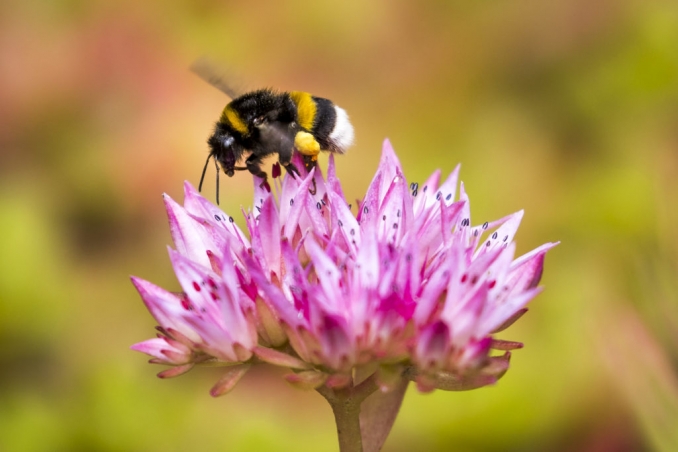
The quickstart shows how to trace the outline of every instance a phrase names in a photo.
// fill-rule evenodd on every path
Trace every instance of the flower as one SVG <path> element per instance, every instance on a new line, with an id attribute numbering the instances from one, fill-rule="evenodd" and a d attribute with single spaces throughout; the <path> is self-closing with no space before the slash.
<path id="1" fill-rule="evenodd" d="M 256 177 L 254 208 L 245 213 L 248 236 L 241 231 L 232 218 L 205 199 L 187 182 L 183 207 L 165 195 L 165 202 L 176 250 L 168 250 L 182 293 L 172 293 L 136 277 L 131 279 L 158 325 L 159 337 L 135 344 L 132 348 L 152 356 L 151 362 L 174 366 L 158 375 L 164 377 L 179 375 L 197 364 L 222 364 L 230 367 L 211 392 L 217 396 L 231 389 L 252 363 L 265 362 L 293 369 L 286 379 L 297 386 L 340 388 L 357 383 L 354 379 L 372 374 L 383 391 L 405 378 L 415 380 L 422 392 L 437 388 L 451 390 L 471 389 L 496 382 L 508 370 L 510 350 L 522 347 L 522 343 L 499 340 L 492 335 L 507 328 L 526 311 L 525 305 L 538 294 L 545 253 L 556 244 L 549 242 L 516 259 L 514 237 L 524 212 L 520 211 L 493 222 L 472 226 L 469 199 L 461 183 L 457 200 L 458 166 L 441 185 L 439 170 L 423 184 L 408 184 L 389 141 L 385 142 L 378 170 L 363 199 L 355 205 L 357 215 L 344 196 L 331 155 L 326 179 L 315 169 L 294 179 L 289 175 L 274 180 L 275 195 Z"/>

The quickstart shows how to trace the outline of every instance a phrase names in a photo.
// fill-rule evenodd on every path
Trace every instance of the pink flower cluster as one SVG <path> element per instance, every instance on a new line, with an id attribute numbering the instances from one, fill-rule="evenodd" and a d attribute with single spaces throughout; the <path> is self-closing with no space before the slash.
<path id="1" fill-rule="evenodd" d="M 468 197 L 462 183 L 457 200 L 458 166 L 441 184 L 439 170 L 423 184 L 408 184 L 390 143 L 385 142 L 379 168 L 363 199 L 352 207 L 345 199 L 331 156 L 326 180 L 316 169 L 295 179 L 288 175 L 274 180 L 274 194 L 261 187 L 261 180 L 255 180 L 255 207 L 245 214 L 249 239 L 229 216 L 205 199 L 187 182 L 183 207 L 164 196 L 176 250 L 168 251 L 182 291 L 174 294 L 139 278 L 131 278 L 147 307 L 159 324 L 159 337 L 135 344 L 132 348 L 152 356 L 151 362 L 174 366 L 158 375 L 165 377 L 179 375 L 197 364 L 228 365 L 225 375 L 211 391 L 214 396 L 230 390 L 252 363 L 266 362 L 292 369 L 287 380 L 304 387 L 349 385 L 357 373 L 375 374 L 384 389 L 403 377 L 417 381 L 420 390 L 445 389 L 470 389 L 493 383 L 507 371 L 511 349 L 523 347 L 521 343 L 498 340 L 491 335 L 508 327 L 526 311 L 525 305 L 538 293 L 545 252 L 556 244 L 548 243 L 516 259 L 514 239 L 523 211 L 472 227 Z"/>

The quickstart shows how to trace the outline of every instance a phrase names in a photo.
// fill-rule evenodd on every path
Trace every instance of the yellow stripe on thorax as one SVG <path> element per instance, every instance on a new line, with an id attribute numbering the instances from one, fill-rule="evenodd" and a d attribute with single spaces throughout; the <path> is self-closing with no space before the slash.
<path id="1" fill-rule="evenodd" d="M 313 126 L 316 114 L 316 104 L 313 100 L 311 94 L 304 92 L 294 91 L 289 93 L 297 108 L 298 122 L 300 126 L 307 130 L 311 130 Z"/>
<path id="2" fill-rule="evenodd" d="M 230 103 L 224 108 L 221 116 L 220 121 L 228 124 L 241 134 L 246 135 L 250 132 L 249 131 L 247 125 L 242 119 L 238 113 L 238 112 L 233 109 Z"/>

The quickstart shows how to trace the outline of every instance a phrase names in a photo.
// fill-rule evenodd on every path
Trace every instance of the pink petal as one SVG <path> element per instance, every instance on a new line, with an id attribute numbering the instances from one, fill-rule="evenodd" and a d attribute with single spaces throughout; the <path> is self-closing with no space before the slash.
<path id="1" fill-rule="evenodd" d="M 441 194 L 441 199 L 446 203 L 444 204 L 449 205 L 455 202 L 455 199 L 458 181 L 458 177 L 460 170 L 460 165 L 458 164 L 445 181 L 438 189 Z"/>
<path id="2" fill-rule="evenodd" d="M 528 310 L 526 307 L 517 311 L 513 314 L 506 320 L 500 325 L 491 331 L 492 335 L 493 334 L 503 331 L 509 327 L 525 314 Z"/>
<path id="3" fill-rule="evenodd" d="M 248 324 L 240 307 L 237 299 L 234 299 L 232 291 L 227 291 L 224 284 L 221 284 L 217 275 L 188 260 L 179 254 L 170 250 L 170 258 L 180 284 L 195 307 L 194 311 L 183 315 L 186 320 L 200 335 L 203 339 L 205 348 L 229 361 L 240 361 L 232 346 L 237 342 L 249 349 L 255 345 L 252 330 Z"/>
<path id="4" fill-rule="evenodd" d="M 192 260 L 200 263 L 205 266 L 210 266 L 210 262 L 206 252 L 207 250 L 216 251 L 218 247 L 214 241 L 211 234 L 207 231 L 206 227 L 188 214 L 185 209 L 172 200 L 168 195 L 164 195 L 164 199 L 169 220 L 171 234 L 175 245 L 178 251 Z"/>
<path id="5" fill-rule="evenodd" d="M 163 362 L 170 364 L 183 364 L 189 361 L 191 354 L 185 347 L 180 348 L 176 348 L 165 339 L 163 338 L 154 338 L 135 344 L 129 348 L 154 357 Z M 171 356 L 177 359 L 173 359 L 166 354 L 166 350 L 175 353 Z"/>
<path id="6" fill-rule="evenodd" d="M 362 202 L 359 206 L 359 211 L 357 217 L 358 221 L 365 232 L 374 230 L 377 223 L 381 196 L 380 192 L 383 178 L 384 176 L 382 171 L 378 171 L 373 180 Z"/>
<path id="7" fill-rule="evenodd" d="M 309 176 L 304 179 L 299 186 L 294 197 L 290 199 L 289 203 L 290 207 L 283 226 L 284 230 L 284 235 L 287 240 L 292 240 L 302 220 L 302 216 L 305 212 L 306 199 L 310 197 L 309 190 L 312 178 Z"/>
<path id="8" fill-rule="evenodd" d="M 523 209 L 509 216 L 506 221 L 483 242 L 476 252 L 476 256 L 493 250 L 496 248 L 503 246 L 505 247 L 512 242 L 516 232 L 524 214 Z"/>
<path id="9" fill-rule="evenodd" d="M 455 347 L 460 347 L 465 345 L 469 339 L 474 333 L 484 308 L 488 293 L 487 284 L 480 284 L 471 292 L 466 294 L 466 300 L 447 301 L 443 312 L 441 315 L 441 319 L 445 320 L 451 327 L 453 331 L 452 341 Z"/>
<path id="10" fill-rule="evenodd" d="M 168 378 L 172 378 L 181 375 L 188 372 L 194 367 L 194 363 L 189 363 L 191 364 L 187 364 L 170 368 L 157 374 L 157 377 L 163 379 Z"/>
<path id="11" fill-rule="evenodd" d="M 386 192 L 377 216 L 378 230 L 379 237 L 384 240 L 399 243 L 401 238 L 407 230 L 408 225 L 404 223 L 406 211 L 412 209 L 406 209 L 404 199 L 410 199 L 407 189 L 407 183 L 403 175 L 397 172 Z"/>
<path id="12" fill-rule="evenodd" d="M 349 209 L 344 199 L 339 197 L 335 192 L 329 192 L 329 198 L 333 215 L 336 215 L 336 225 L 348 248 L 355 254 L 361 243 L 361 230 L 358 222 Z"/>
<path id="13" fill-rule="evenodd" d="M 344 369 L 347 365 L 349 370 L 354 360 L 354 343 L 345 321 L 342 317 L 335 315 L 324 315 L 322 322 L 318 330 L 318 338 L 322 346 L 325 362 L 334 369 L 339 370 Z"/>
<path id="14" fill-rule="evenodd" d="M 335 194 L 342 199 L 345 199 L 340 182 L 336 174 L 336 168 L 335 163 L 334 154 L 330 154 L 327 172 L 327 191 Z"/>
<path id="15" fill-rule="evenodd" d="M 423 184 L 419 185 L 418 192 L 413 205 L 414 215 L 419 218 L 423 211 L 431 207 L 436 201 L 436 193 L 441 173 L 441 170 L 435 170 Z"/>
<path id="16" fill-rule="evenodd" d="M 238 240 L 229 242 L 231 247 L 245 248 L 249 248 L 249 242 L 244 234 L 231 217 L 227 215 L 221 210 L 202 196 L 189 182 L 185 182 L 184 187 L 184 208 L 193 218 L 200 219 L 210 224 L 215 229 L 214 234 L 221 234 L 225 233 L 228 236 L 236 238 Z M 215 243 L 218 240 L 213 234 Z"/>
<path id="17" fill-rule="evenodd" d="M 311 365 L 297 358 L 270 348 L 260 347 L 256 347 L 254 350 L 255 355 L 263 361 L 277 366 L 290 368 L 291 369 L 309 369 Z"/>
<path id="18" fill-rule="evenodd" d="M 310 390 L 317 388 L 324 384 L 328 377 L 325 373 L 313 370 L 310 370 L 286 375 L 285 378 L 291 385 L 299 389 Z"/>
<path id="19" fill-rule="evenodd" d="M 422 368 L 437 368 L 444 367 L 447 356 L 449 352 L 450 343 L 449 341 L 451 332 L 448 326 L 444 322 L 438 321 L 428 326 L 419 334 L 415 352 L 416 359 Z"/>
<path id="20" fill-rule="evenodd" d="M 402 173 L 402 167 L 397 157 L 389 140 L 385 139 L 382 146 L 382 153 L 377 171 L 377 174 L 381 173 L 381 184 L 378 190 L 380 199 L 383 199 L 387 190 L 391 183 L 398 173 Z"/>
<path id="21" fill-rule="evenodd" d="M 312 261 L 314 269 L 323 290 L 333 312 L 343 312 L 345 308 L 341 302 L 345 299 L 340 289 L 342 275 L 338 268 L 335 264 L 327 255 L 315 241 L 311 239 L 306 241 L 306 249 Z"/>
<path id="22" fill-rule="evenodd" d="M 495 330 L 518 311 L 524 308 L 527 303 L 539 293 L 543 290 L 539 287 L 537 287 L 512 297 L 504 303 L 495 307 L 491 312 L 487 313 L 481 321 L 477 329 L 478 336 L 484 336 Z"/>
<path id="23" fill-rule="evenodd" d="M 228 369 L 225 373 L 213 387 L 210 391 L 210 396 L 216 397 L 224 395 L 232 390 L 242 377 L 246 374 L 250 367 L 250 365 L 237 365 L 239 366 L 234 366 Z"/>
<path id="24" fill-rule="evenodd" d="M 281 275 L 280 262 L 281 257 L 280 246 L 281 239 L 278 212 L 276 206 L 272 197 L 268 197 L 265 201 L 260 214 L 258 224 L 258 230 L 261 239 L 260 243 L 261 249 L 252 248 L 255 254 L 260 253 L 266 260 L 268 269 L 279 276 Z"/>
<path id="25" fill-rule="evenodd" d="M 183 314 L 189 307 L 175 294 L 167 291 L 149 282 L 136 277 L 131 277 L 132 282 L 141 296 L 144 303 L 149 311 L 162 327 L 176 329 L 191 340 L 196 342 L 200 341 L 200 337 L 182 318 Z"/>
<path id="26" fill-rule="evenodd" d="M 530 289 L 538 285 L 542 275 L 545 253 L 559 243 L 548 243 L 516 259 L 511 266 L 511 274 L 507 283 L 509 286 L 521 289 Z"/>

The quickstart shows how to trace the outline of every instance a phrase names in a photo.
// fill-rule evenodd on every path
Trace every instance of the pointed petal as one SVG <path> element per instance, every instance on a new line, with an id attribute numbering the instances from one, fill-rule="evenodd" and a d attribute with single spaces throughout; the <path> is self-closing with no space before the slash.
<path id="1" fill-rule="evenodd" d="M 273 349 L 262 347 L 256 347 L 254 350 L 255 355 L 261 360 L 274 365 L 282 367 L 286 367 L 292 369 L 300 369 L 302 370 L 311 368 L 309 364 L 299 359 Z"/>
<path id="2" fill-rule="evenodd" d="M 334 369 L 341 370 L 347 365 L 352 366 L 354 350 L 354 344 L 353 337 L 349 332 L 345 319 L 337 315 L 325 315 L 318 331 L 318 339 L 321 344 L 325 362 Z"/>
<path id="3" fill-rule="evenodd" d="M 444 183 L 437 189 L 441 193 L 441 197 L 444 201 L 447 206 L 455 202 L 456 193 L 458 182 L 458 177 L 460 170 L 460 163 L 454 169 L 448 176 Z"/>
<path id="4" fill-rule="evenodd" d="M 398 173 L 402 173 L 402 167 L 393 149 L 389 140 L 385 139 L 382 146 L 382 153 L 377 171 L 382 173 L 381 185 L 379 188 L 379 195 L 382 200 L 392 180 Z"/>
<path id="5" fill-rule="evenodd" d="M 176 347 L 167 340 L 167 338 L 154 338 L 135 344 L 129 348 L 133 350 L 141 352 L 154 357 L 161 362 L 174 365 L 185 364 L 191 361 L 192 357 L 191 351 L 184 347 Z"/>
<path id="6" fill-rule="evenodd" d="M 239 365 L 228 368 L 226 372 L 212 388 L 209 393 L 213 397 L 218 397 L 224 395 L 232 390 L 242 377 L 246 374 L 250 367 L 250 364 Z"/>
<path id="7" fill-rule="evenodd" d="M 520 342 L 500 340 L 493 338 L 491 348 L 497 350 L 501 350 L 508 351 L 523 348 L 524 344 Z"/>
<path id="8" fill-rule="evenodd" d="M 268 269 L 279 276 L 281 275 L 280 262 L 280 239 L 281 241 L 279 218 L 277 208 L 272 197 L 268 197 L 263 204 L 259 218 L 258 225 L 258 230 L 260 237 L 261 249 L 254 249 L 254 253 L 260 253 L 265 259 L 268 265 Z"/>
<path id="9" fill-rule="evenodd" d="M 308 191 L 309 190 L 312 178 L 307 176 L 301 183 L 293 196 L 288 202 L 289 209 L 285 207 L 287 214 L 283 225 L 285 238 L 288 240 L 292 240 L 300 225 L 302 218 L 302 214 L 305 214 L 306 210 L 305 206 L 310 195 Z"/>
<path id="10" fill-rule="evenodd" d="M 234 343 L 237 342 L 249 349 L 255 345 L 251 330 L 232 290 L 227 290 L 226 285 L 219 282 L 218 276 L 170 249 L 170 259 L 173 265 L 175 273 L 180 284 L 195 307 L 193 311 L 187 312 L 184 316 L 185 320 L 198 332 L 204 341 L 204 345 L 214 356 L 218 356 L 227 361 L 240 361 L 233 348 Z"/>
<path id="11" fill-rule="evenodd" d="M 335 193 L 338 196 L 343 199 L 346 199 L 342 190 L 341 184 L 336 174 L 336 168 L 335 163 L 334 154 L 330 153 L 329 160 L 327 172 L 327 182 L 326 182 L 328 193 L 331 192 Z"/>
<path id="12" fill-rule="evenodd" d="M 263 330 L 263 333 L 272 346 L 277 347 L 284 345 L 287 341 L 287 337 L 280 324 L 280 320 L 278 316 L 262 298 L 258 297 L 255 302 L 257 316 Z"/>
<path id="13" fill-rule="evenodd" d="M 188 214 L 197 219 L 201 219 L 206 222 L 212 225 L 215 230 L 237 239 L 235 242 L 231 242 L 231 246 L 238 244 L 238 247 L 249 248 L 249 242 L 244 234 L 237 225 L 232 217 L 226 214 L 220 209 L 202 196 L 189 182 L 185 182 L 184 187 L 184 208 Z"/>
<path id="14" fill-rule="evenodd" d="M 271 311 L 275 313 L 281 321 L 290 325 L 297 325 L 299 322 L 298 312 L 291 301 L 287 299 L 280 289 L 269 281 L 263 274 L 260 268 L 253 264 L 254 262 L 252 258 L 249 258 L 248 266 L 253 280 L 263 295 L 263 299 L 268 305 Z"/>
<path id="15" fill-rule="evenodd" d="M 317 388 L 324 384 L 328 377 L 325 373 L 314 370 L 308 370 L 300 372 L 289 374 L 284 377 L 288 383 L 299 389 L 310 390 Z"/>
<path id="16" fill-rule="evenodd" d="M 514 290 L 525 290 L 533 288 L 538 285 L 542 275 L 545 254 L 548 250 L 557 245 L 557 243 L 548 243 L 516 259 L 511 266 L 511 275 L 507 284 Z"/>
<path id="17" fill-rule="evenodd" d="M 328 388 L 335 389 L 340 389 L 345 388 L 351 384 L 353 380 L 351 373 L 335 373 L 329 375 L 325 383 Z"/>
<path id="18" fill-rule="evenodd" d="M 376 174 L 362 202 L 359 206 L 359 210 L 357 218 L 362 230 L 366 232 L 373 231 L 376 226 L 379 212 L 379 208 L 381 199 L 380 191 L 382 183 L 383 175 L 381 171 Z"/>
<path id="19" fill-rule="evenodd" d="M 450 342 L 450 329 L 446 323 L 439 321 L 425 328 L 419 335 L 415 351 L 415 357 L 421 368 L 439 368 L 445 366 L 445 361 L 449 352 Z"/>
<path id="20" fill-rule="evenodd" d="M 195 365 L 191 363 L 183 365 L 174 367 L 158 373 L 157 377 L 162 379 L 171 378 L 181 375 L 191 370 Z"/>
<path id="21" fill-rule="evenodd" d="M 528 310 L 528 308 L 524 308 L 518 310 L 499 326 L 490 332 L 493 334 L 503 331 L 509 327 L 525 314 Z"/>
<path id="22" fill-rule="evenodd" d="M 386 192 L 380 206 L 377 221 L 379 225 L 379 235 L 381 239 L 398 243 L 403 235 L 407 230 L 403 221 L 405 218 L 406 208 L 404 202 L 405 198 L 409 198 L 407 187 L 407 182 L 401 173 L 397 172 Z"/>
<path id="23" fill-rule="evenodd" d="M 482 253 L 486 253 L 502 246 L 506 247 L 510 243 L 512 242 L 522 219 L 524 214 L 523 209 L 509 216 L 506 222 L 501 225 L 498 229 L 491 234 L 478 249 L 475 256 L 477 256 Z"/>
<path id="24" fill-rule="evenodd" d="M 537 287 L 512 297 L 504 303 L 497 306 L 482 319 L 477 330 L 479 336 L 483 336 L 498 328 L 510 318 L 516 314 L 516 312 L 524 308 L 529 301 L 542 291 L 542 288 Z"/>
<path id="25" fill-rule="evenodd" d="M 353 215 L 347 205 L 344 199 L 340 197 L 335 192 L 329 192 L 329 198 L 333 214 L 336 215 L 337 223 L 340 233 L 343 237 L 346 244 L 355 256 L 357 250 L 361 244 L 361 238 L 362 236 L 360 226 L 357 220 Z"/>
<path id="26" fill-rule="evenodd" d="M 312 261 L 314 269 L 327 300 L 331 305 L 334 312 L 343 311 L 344 307 L 343 303 L 344 297 L 341 291 L 341 279 L 342 275 L 339 269 L 319 245 L 311 239 L 306 241 L 306 249 Z"/>
<path id="27" fill-rule="evenodd" d="M 190 308 L 186 303 L 175 294 L 167 291 L 145 280 L 135 277 L 131 277 L 132 282 L 141 296 L 142 300 L 149 311 L 162 327 L 167 329 L 172 328 L 177 330 L 194 342 L 199 342 L 201 337 L 182 319 L 185 311 Z"/>
<path id="28" fill-rule="evenodd" d="M 206 254 L 207 250 L 216 251 L 218 248 L 204 225 L 189 215 L 184 208 L 179 205 L 167 195 L 164 195 L 164 199 L 170 226 L 170 231 L 175 245 L 178 251 L 192 260 L 197 262 L 205 266 L 210 266 L 209 258 Z"/>
<path id="29" fill-rule="evenodd" d="M 432 383 L 436 389 L 448 391 L 465 391 L 475 389 L 496 383 L 498 378 L 490 375 L 476 374 L 466 376 L 458 375 L 451 373 L 443 372 L 439 372 L 432 381 Z"/>
<path id="30" fill-rule="evenodd" d="M 440 170 L 435 170 L 432 174 L 424 183 L 419 186 L 417 195 L 414 201 L 414 205 L 413 207 L 415 216 L 421 216 L 422 212 L 431 207 L 436 202 L 436 192 L 441 173 Z"/>

